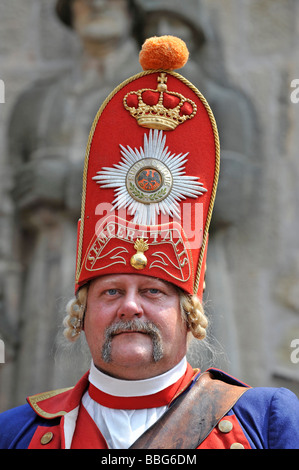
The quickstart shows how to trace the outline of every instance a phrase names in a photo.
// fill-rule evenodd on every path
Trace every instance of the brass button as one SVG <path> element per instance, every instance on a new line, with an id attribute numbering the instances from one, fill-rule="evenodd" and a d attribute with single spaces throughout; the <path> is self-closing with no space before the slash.
<path id="1" fill-rule="evenodd" d="M 218 429 L 223 433 L 226 433 L 230 432 L 233 428 L 233 424 L 228 420 L 226 420 L 224 419 L 220 421 L 218 425 Z"/>
<path id="2" fill-rule="evenodd" d="M 243 445 L 240 443 L 236 443 L 238 442 L 234 443 L 233 443 L 230 448 L 231 449 L 245 449 Z"/>
<path id="3" fill-rule="evenodd" d="M 52 432 L 48 432 L 46 433 L 42 436 L 40 441 L 42 445 L 45 445 L 49 443 L 53 438 L 54 437 Z"/>

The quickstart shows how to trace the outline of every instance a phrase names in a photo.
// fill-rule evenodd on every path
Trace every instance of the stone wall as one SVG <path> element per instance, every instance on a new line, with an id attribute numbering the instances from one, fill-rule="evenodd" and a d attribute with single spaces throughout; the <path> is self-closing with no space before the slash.
<path id="1" fill-rule="evenodd" d="M 292 1 L 245 0 L 241 1 L 225 1 L 225 9 L 220 8 L 218 1 L 204 2 L 215 36 L 215 41 L 222 49 L 227 80 L 242 89 L 254 105 L 259 153 L 256 158 L 260 170 L 252 197 L 251 212 L 243 223 L 226 234 L 227 261 L 231 276 L 231 293 L 237 332 L 240 360 L 239 365 L 242 378 L 258 385 L 286 384 L 298 392 L 299 365 L 294 360 L 294 350 L 291 346 L 291 341 L 299 337 L 298 256 L 299 252 L 298 233 L 298 176 L 299 166 L 297 153 L 298 141 L 299 107 L 291 99 L 291 81 L 298 76 L 298 25 L 299 17 L 298 2 Z"/>
<path id="2" fill-rule="evenodd" d="M 199 55 L 194 52 L 192 60 L 200 62 L 205 74 L 213 84 L 211 101 L 217 101 L 218 92 L 221 96 L 219 129 L 225 152 L 231 150 L 237 161 L 234 177 L 229 173 L 231 195 L 225 202 L 229 223 L 216 223 L 212 230 L 208 261 L 206 307 L 212 322 L 212 333 L 225 349 L 226 356 L 220 354 L 216 364 L 251 385 L 284 385 L 299 393 L 299 355 L 295 353 L 299 343 L 299 185 L 299 162 L 297 151 L 299 140 L 299 103 L 291 101 L 292 80 L 299 77 L 298 57 L 299 29 L 299 5 L 295 0 L 202 0 L 194 3 L 194 16 L 202 26 L 207 42 Z M 17 365 L 25 337 L 20 334 L 26 320 L 22 314 L 22 281 L 23 269 L 16 242 L 20 235 L 15 230 L 15 209 L 11 193 L 12 186 L 10 157 L 7 140 L 11 112 L 21 93 L 40 78 L 54 79 L 72 68 L 77 59 L 79 47 L 77 38 L 59 22 L 54 13 L 54 0 L 8 0 L 0 4 L 0 78 L 5 83 L 5 103 L 0 103 L 0 308 L 0 337 L 5 343 L 5 363 L 0 365 L 0 410 L 19 404 L 27 390 L 20 388 L 20 394 L 14 393 L 21 367 Z M 64 385 L 60 380 L 37 381 L 30 393 L 44 391 L 37 387 L 57 388 Z M 225 120 L 226 112 L 230 121 L 231 149 L 227 143 Z M 25 362 L 29 376 L 35 373 L 29 357 Z M 235 119 L 231 102 L 234 98 L 239 104 Z M 219 198 L 217 207 L 221 213 L 225 212 L 224 203 Z M 242 151 L 246 157 L 243 167 L 239 158 Z M 241 135 L 239 117 L 243 115 Z M 49 352 L 43 354 L 51 361 Z M 224 164 L 223 175 L 228 171 Z M 200 78 L 196 84 L 201 89 Z"/>
<path id="3" fill-rule="evenodd" d="M 26 90 L 36 81 L 45 77 L 54 77 L 68 69 L 72 64 L 77 52 L 77 41 L 69 31 L 60 24 L 54 13 L 54 2 L 46 0 L 31 0 L 27 1 L 13 0 L 0 3 L 0 77 L 5 83 L 5 103 L 0 105 L 0 197 L 1 201 L 0 220 L 0 335 L 5 345 L 5 363 L 0 365 L 0 410 L 22 403 L 21 399 L 17 400 L 16 389 L 18 370 L 17 364 L 20 353 L 20 332 L 22 328 L 22 290 L 23 268 L 20 259 L 16 241 L 20 237 L 15 228 L 15 207 L 11 193 L 13 188 L 12 179 L 11 157 L 8 150 L 8 141 L 9 125 L 12 112 L 21 94 Z M 33 367 L 28 360 L 28 372 Z"/>
<path id="4" fill-rule="evenodd" d="M 212 49 L 216 45 L 223 51 L 225 78 L 244 92 L 254 106 L 256 117 L 256 138 L 259 142 L 258 153 L 255 158 L 259 171 L 252 197 L 251 210 L 244 222 L 228 231 L 224 240 L 227 250 L 227 263 L 231 276 L 230 285 L 239 354 L 239 370 L 243 380 L 259 385 L 286 385 L 298 392 L 299 366 L 294 347 L 297 342 L 290 343 L 299 336 L 299 311 L 299 285 L 298 270 L 299 266 L 298 219 L 298 142 L 299 106 L 291 100 L 292 80 L 298 77 L 299 5 L 294 1 L 249 0 L 217 2 L 212 0 L 203 2 L 213 31 Z M 217 63 L 211 61 L 211 74 L 216 74 L 221 82 L 223 76 L 217 72 Z"/>

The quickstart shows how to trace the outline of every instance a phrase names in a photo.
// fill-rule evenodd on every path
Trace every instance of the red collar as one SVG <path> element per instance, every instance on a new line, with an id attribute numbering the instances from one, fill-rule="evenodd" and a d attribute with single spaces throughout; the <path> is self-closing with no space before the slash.
<path id="1" fill-rule="evenodd" d="M 176 382 L 163 390 L 154 394 L 145 396 L 120 397 L 111 395 L 103 392 L 90 383 L 89 386 L 88 391 L 91 398 L 98 403 L 109 408 L 120 409 L 135 409 L 154 408 L 168 405 L 175 397 L 185 389 L 198 371 L 194 371 L 188 363 L 185 374 Z"/>

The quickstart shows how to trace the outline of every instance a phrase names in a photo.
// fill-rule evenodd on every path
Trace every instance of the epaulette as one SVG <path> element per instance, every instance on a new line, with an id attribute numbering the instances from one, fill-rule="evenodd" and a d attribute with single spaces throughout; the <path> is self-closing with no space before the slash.
<path id="1" fill-rule="evenodd" d="M 36 413 L 43 418 L 52 419 L 63 416 L 69 411 L 66 407 L 66 402 L 69 396 L 68 392 L 75 387 L 69 387 L 40 393 L 27 397 L 27 401 Z"/>
<path id="2" fill-rule="evenodd" d="M 27 397 L 27 401 L 34 411 L 40 416 L 46 419 L 52 419 L 63 416 L 78 406 L 84 393 L 88 386 L 88 379 L 89 371 L 87 371 L 75 386 L 41 393 Z"/>

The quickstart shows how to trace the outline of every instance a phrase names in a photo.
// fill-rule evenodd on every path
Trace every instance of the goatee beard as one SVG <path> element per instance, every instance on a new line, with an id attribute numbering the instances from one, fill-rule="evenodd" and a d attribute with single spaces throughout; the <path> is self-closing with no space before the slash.
<path id="1" fill-rule="evenodd" d="M 157 362 L 163 358 L 163 347 L 161 335 L 160 331 L 157 326 L 153 323 L 149 321 L 144 321 L 137 319 L 133 320 L 123 321 L 122 320 L 114 324 L 107 327 L 105 331 L 105 341 L 102 348 L 102 359 L 107 363 L 111 363 L 111 357 L 112 341 L 114 336 L 122 332 L 134 331 L 149 335 L 152 340 L 153 346 L 153 352 L 152 354 L 154 362 Z"/>

